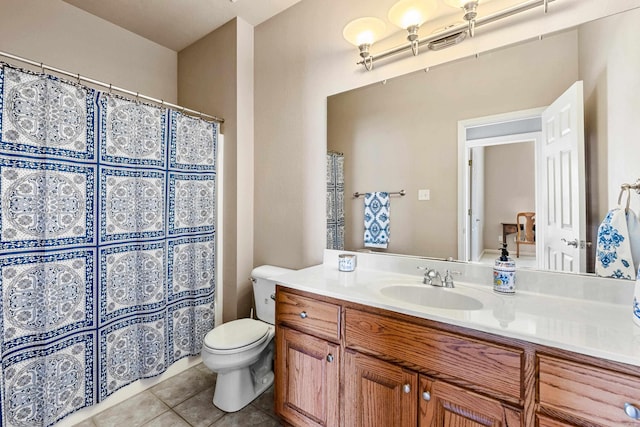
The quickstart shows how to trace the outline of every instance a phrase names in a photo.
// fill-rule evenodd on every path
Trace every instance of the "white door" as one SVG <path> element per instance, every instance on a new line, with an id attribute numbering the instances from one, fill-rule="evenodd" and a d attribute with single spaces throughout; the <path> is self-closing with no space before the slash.
<path id="1" fill-rule="evenodd" d="M 479 261 L 484 249 L 484 197 L 484 147 L 475 147 L 470 150 L 470 192 L 471 200 L 470 204 L 471 208 L 470 217 L 470 230 L 471 246 L 470 261 Z"/>
<path id="2" fill-rule="evenodd" d="M 537 213 L 536 223 L 544 223 L 536 237 L 543 256 L 545 269 L 570 272 L 586 272 L 586 259 L 585 240 L 586 236 L 585 195 L 584 125 L 583 108 L 583 81 L 577 81 L 551 105 L 542 113 L 542 122 L 543 142 L 541 146 L 540 161 L 539 185 L 544 195 L 541 208 Z"/>

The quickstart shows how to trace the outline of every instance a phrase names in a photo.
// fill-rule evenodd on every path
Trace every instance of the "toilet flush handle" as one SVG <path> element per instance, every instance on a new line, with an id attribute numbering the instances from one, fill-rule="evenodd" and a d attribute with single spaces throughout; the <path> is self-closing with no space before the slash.
<path id="1" fill-rule="evenodd" d="M 270 295 L 270 298 L 275 301 L 276 299 L 276 294 L 274 293 Z"/>

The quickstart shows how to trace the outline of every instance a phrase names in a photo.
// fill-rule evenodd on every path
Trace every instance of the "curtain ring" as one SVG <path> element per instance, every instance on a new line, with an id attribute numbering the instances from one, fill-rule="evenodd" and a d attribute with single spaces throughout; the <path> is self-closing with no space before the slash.
<path id="1" fill-rule="evenodd" d="M 136 92 L 135 102 L 138 103 L 139 103 L 139 92 Z"/>
<path id="2" fill-rule="evenodd" d="M 79 72 L 76 77 L 77 79 L 77 84 L 80 85 L 81 83 L 81 77 Z"/>
<path id="3" fill-rule="evenodd" d="M 112 93 L 112 84 L 110 83 L 109 85 L 108 92 L 111 96 Z"/>
<path id="4" fill-rule="evenodd" d="M 44 66 L 42 62 L 40 62 L 40 68 L 41 74 L 45 74 Z"/>

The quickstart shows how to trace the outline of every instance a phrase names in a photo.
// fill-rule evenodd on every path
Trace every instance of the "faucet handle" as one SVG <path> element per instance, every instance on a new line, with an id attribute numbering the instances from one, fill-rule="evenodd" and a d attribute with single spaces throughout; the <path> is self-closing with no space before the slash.
<path id="1" fill-rule="evenodd" d="M 447 269 L 445 272 L 445 276 L 443 280 L 444 284 L 445 287 L 450 288 L 455 288 L 452 275 L 461 275 L 462 273 L 458 271 L 454 271 Z"/>
<path id="2" fill-rule="evenodd" d="M 418 266 L 417 269 L 422 270 L 424 270 L 424 273 L 423 284 L 426 284 L 433 285 L 433 279 L 441 277 L 440 276 L 440 275 L 437 271 L 430 267 L 422 267 Z"/>

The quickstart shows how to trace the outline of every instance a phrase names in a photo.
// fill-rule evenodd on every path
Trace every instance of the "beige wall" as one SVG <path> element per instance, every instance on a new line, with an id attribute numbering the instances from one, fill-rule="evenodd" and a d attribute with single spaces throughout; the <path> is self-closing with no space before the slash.
<path id="1" fill-rule="evenodd" d="M 502 222 L 515 223 L 518 212 L 535 211 L 535 168 L 533 160 L 535 156 L 535 142 L 514 143 L 490 146 L 484 148 L 485 185 L 484 204 L 484 249 L 497 251 L 501 246 L 497 238 L 502 234 Z M 516 246 L 514 242 L 515 234 L 507 238 L 508 250 L 512 255 L 516 255 Z M 535 246 L 521 246 L 521 252 L 535 254 Z"/>
<path id="2" fill-rule="evenodd" d="M 226 118 L 221 130 L 224 135 L 224 155 L 223 214 L 224 218 L 223 233 L 223 247 L 217 250 L 223 254 L 223 271 L 224 283 L 217 286 L 223 286 L 223 321 L 249 316 L 252 300 L 251 286 L 248 279 L 253 265 L 253 163 L 253 27 L 240 19 L 235 19 L 179 52 L 178 82 L 179 104 Z"/>
<path id="3" fill-rule="evenodd" d="M 354 192 L 407 190 L 407 196 L 391 200 L 391 234 L 388 252 L 427 256 L 457 258 L 458 200 L 458 121 L 549 105 L 575 81 L 578 75 L 577 32 L 573 31 L 527 43 L 433 69 L 427 73 L 422 71 L 329 97 L 327 122 L 328 148 L 345 154 L 345 247 L 351 249 L 363 248 L 363 199 L 356 200 L 349 196 Z M 418 201 L 417 193 L 420 188 L 430 190 L 431 201 Z M 497 234 L 487 216 L 485 229 L 495 243 Z M 530 162 L 530 195 L 533 200 L 533 156 L 527 156 Z M 516 183 L 510 170 L 503 179 L 511 185 Z M 514 214 L 500 220 L 516 221 Z M 525 210 L 536 208 L 532 202 Z M 492 209 L 488 200 L 484 209 Z M 498 247 L 494 243 L 489 248 Z"/>
<path id="4" fill-rule="evenodd" d="M 640 0 L 623 0 L 612 2 L 569 0 L 551 3 L 552 12 L 547 15 L 538 12 L 528 14 L 526 19 L 516 18 L 510 23 L 518 22 L 518 26 L 493 24 L 490 30 L 478 29 L 478 36 L 451 49 L 423 54 L 417 57 L 403 57 L 375 67 L 372 72 L 365 73 L 355 66 L 357 51 L 342 39 L 342 28 L 353 18 L 372 15 L 384 17 L 395 0 L 351 0 L 347 2 L 339 0 L 303 0 L 297 4 L 257 27 L 255 33 L 255 196 L 255 227 L 254 260 L 256 264 L 269 263 L 297 268 L 321 262 L 326 240 L 325 196 L 326 104 L 327 96 L 458 58 L 464 57 L 581 23 L 618 10 L 640 6 Z M 486 5 L 499 5 L 500 1 L 496 0 Z"/>
<path id="5" fill-rule="evenodd" d="M 177 101 L 177 53 L 143 38 L 59 0 L 0 0 L 0 50 L 101 81 L 136 92 L 173 103 Z"/>
<path id="6" fill-rule="evenodd" d="M 636 41 L 640 39 L 640 10 L 635 10 L 630 13 L 591 23 L 582 28 L 580 34 L 580 71 L 584 84 L 585 113 L 587 152 L 587 165 L 593 178 L 588 184 L 587 191 L 593 196 L 588 219 L 594 231 L 610 208 L 616 207 L 621 183 L 632 183 L 640 178 L 640 144 L 637 137 L 640 112 L 640 52 Z M 636 213 L 640 213 L 640 197 L 634 193 L 631 206 Z M 595 235 L 590 239 L 594 241 Z"/>

